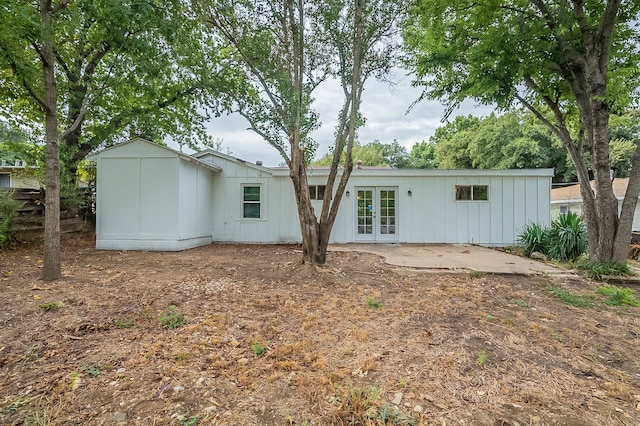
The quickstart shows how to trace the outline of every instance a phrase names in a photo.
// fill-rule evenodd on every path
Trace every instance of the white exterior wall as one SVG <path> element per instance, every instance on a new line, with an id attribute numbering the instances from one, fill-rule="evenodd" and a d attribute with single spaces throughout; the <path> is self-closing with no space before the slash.
<path id="1" fill-rule="evenodd" d="M 422 243 L 472 243 L 490 246 L 503 246 L 515 244 L 519 232 L 529 222 L 548 224 L 550 220 L 550 208 L 551 170 L 515 171 L 458 170 L 454 171 L 432 170 L 362 169 L 353 171 L 347 189 L 351 195 L 343 197 L 330 239 L 330 243 L 348 243 L 356 241 L 356 192 L 358 187 L 392 188 L 397 190 L 396 201 L 396 236 L 385 236 L 387 242 Z M 267 243 L 300 242 L 301 236 L 292 183 L 286 170 L 271 170 L 232 159 L 210 154 L 199 158 L 223 168 L 222 174 L 214 179 L 213 241 Z M 242 219 L 242 184 L 260 185 L 263 214 L 260 219 Z M 455 185 L 489 185 L 489 201 L 455 201 Z M 309 185 L 325 185 L 327 170 L 309 170 Z M 319 216 L 322 201 L 311 201 Z"/>
<path id="2" fill-rule="evenodd" d="M 120 249 L 179 250 L 211 242 L 274 243 L 300 242 L 301 236 L 293 188 L 288 170 L 264 168 L 220 153 L 202 153 L 193 158 L 145 141 L 135 140 L 92 155 L 98 161 L 97 216 L 97 249 Z M 396 212 L 395 231 L 366 240 L 372 242 L 427 243 L 472 243 L 490 246 L 502 246 L 514 244 L 521 229 L 529 222 L 548 224 L 550 220 L 550 197 L 552 170 L 410 170 L 365 168 L 354 170 L 346 189 L 350 195 L 344 196 L 330 238 L 331 243 L 346 243 L 365 240 L 357 235 L 357 188 L 392 189 L 396 191 L 395 206 Z M 261 218 L 243 219 L 243 185 L 261 187 Z M 488 185 L 487 201 L 455 201 L 455 185 Z M 309 185 L 325 185 L 328 169 L 309 170 Z M 319 216 L 322 201 L 311 201 Z"/>
<path id="3" fill-rule="evenodd" d="M 550 220 L 550 197 L 551 175 L 547 170 L 547 176 L 525 176 L 511 176 L 505 171 L 494 171 L 498 176 L 492 176 L 486 171 L 465 170 L 451 171 L 409 171 L 403 176 L 378 176 L 385 171 L 376 171 L 377 176 L 371 176 L 366 169 L 352 173 L 347 189 L 351 195 L 343 199 L 332 235 L 331 242 L 345 243 L 354 241 L 356 230 L 356 187 L 397 187 L 397 242 L 412 243 L 472 243 L 490 246 L 504 246 L 514 244 L 521 229 L 529 222 L 548 224 Z M 455 185 L 489 185 L 489 201 L 455 201 Z M 310 178 L 310 185 L 315 182 Z"/>
<path id="4" fill-rule="evenodd" d="M 213 194 L 213 173 L 209 170 L 180 159 L 178 200 L 179 210 L 179 227 L 178 240 L 183 241 L 189 240 L 189 245 L 201 245 L 210 244 L 212 240 L 211 227 L 211 218 L 213 214 L 212 198 Z"/>
<path id="5" fill-rule="evenodd" d="M 213 174 L 210 170 L 183 160 L 178 153 L 143 140 L 134 140 L 91 156 L 98 162 L 97 189 L 96 247 L 100 249 L 139 250 L 179 250 L 211 243 L 210 218 L 212 214 L 211 185 Z"/>

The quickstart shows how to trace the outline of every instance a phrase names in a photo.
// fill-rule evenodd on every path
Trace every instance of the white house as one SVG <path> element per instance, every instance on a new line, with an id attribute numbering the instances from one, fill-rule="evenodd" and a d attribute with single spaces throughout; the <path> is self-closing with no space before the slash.
<path id="1" fill-rule="evenodd" d="M 91 155 L 89 159 L 97 162 L 97 249 L 118 249 L 179 250 L 213 242 L 278 243 L 300 242 L 301 238 L 292 182 L 287 168 L 267 168 L 210 150 L 189 156 L 141 139 L 135 139 Z M 552 169 L 506 170 L 434 170 L 375 168 L 362 167 L 353 170 L 331 236 L 331 243 L 370 242 L 401 243 L 471 243 L 489 246 L 514 245 L 519 231 L 529 222 L 549 224 Z M 310 168 L 309 181 L 315 205 L 320 210 L 328 172 L 325 168 Z"/>
<path id="2" fill-rule="evenodd" d="M 558 188 L 551 189 L 551 217 L 554 218 L 569 211 L 583 215 L 583 202 L 581 196 L 579 184 Z M 618 200 L 619 211 L 621 210 L 629 179 L 627 178 L 615 178 L 612 183 L 612 187 L 614 194 Z M 633 231 L 640 231 L 640 210 L 638 207 L 638 202 L 636 202 L 636 206 L 632 228 Z M 591 180 L 591 186 L 594 187 L 594 182 Z"/>

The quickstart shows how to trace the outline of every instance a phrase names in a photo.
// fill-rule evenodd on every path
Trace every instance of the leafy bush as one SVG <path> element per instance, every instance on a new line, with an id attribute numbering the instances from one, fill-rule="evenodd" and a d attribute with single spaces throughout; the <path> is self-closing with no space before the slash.
<path id="1" fill-rule="evenodd" d="M 548 232 L 548 256 L 559 261 L 571 261 L 575 260 L 586 251 L 587 245 L 587 240 L 586 227 L 583 221 L 582 217 L 572 212 L 568 212 L 559 216 L 553 220 Z"/>
<path id="2" fill-rule="evenodd" d="M 549 230 L 541 225 L 536 223 L 528 223 L 518 237 L 518 242 L 522 247 L 524 252 L 523 254 L 528 257 L 534 252 L 546 253 L 548 252 L 549 234 Z"/>

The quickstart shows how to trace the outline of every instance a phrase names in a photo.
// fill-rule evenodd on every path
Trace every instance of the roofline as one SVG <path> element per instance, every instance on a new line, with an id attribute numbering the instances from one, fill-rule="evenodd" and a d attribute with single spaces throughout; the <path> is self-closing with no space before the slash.
<path id="1" fill-rule="evenodd" d="M 518 177 L 548 177 L 550 178 L 554 176 L 554 169 L 502 169 L 498 170 L 494 169 L 421 169 L 369 169 L 365 168 L 359 169 L 354 168 L 350 176 L 390 177 L 388 176 L 401 177 L 461 177 L 499 177 L 503 176 Z M 307 172 L 307 176 L 328 176 L 331 169 L 317 169 L 310 167 Z M 273 172 L 274 176 L 289 176 L 289 168 L 270 168 Z M 337 173 L 342 174 L 342 167 Z"/>
<path id="2" fill-rule="evenodd" d="M 163 149 L 177 155 L 180 159 L 188 162 L 192 162 L 199 166 L 206 168 L 215 172 L 222 172 L 222 168 L 205 162 L 193 156 L 186 154 L 165 146 L 161 145 L 140 137 L 136 137 L 127 141 L 90 154 L 85 157 L 88 161 L 94 161 L 103 153 L 127 144 L 135 142 L 144 142 Z"/>
<path id="3" fill-rule="evenodd" d="M 193 154 L 191 156 L 198 159 L 208 154 L 219 157 L 225 160 L 235 162 L 260 171 L 269 173 L 273 174 L 275 168 L 271 168 L 258 165 L 254 163 L 229 155 L 220 152 L 212 149 L 207 149 Z M 288 168 L 287 170 L 287 176 L 288 174 Z"/>

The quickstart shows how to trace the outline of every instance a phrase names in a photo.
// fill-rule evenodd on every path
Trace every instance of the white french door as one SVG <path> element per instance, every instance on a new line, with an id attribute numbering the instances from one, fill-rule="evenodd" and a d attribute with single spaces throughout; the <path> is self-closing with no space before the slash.
<path id="1" fill-rule="evenodd" d="M 391 242 L 398 241 L 397 198 L 398 191 L 396 187 L 356 187 L 356 228 L 355 241 L 386 241 Z"/>

